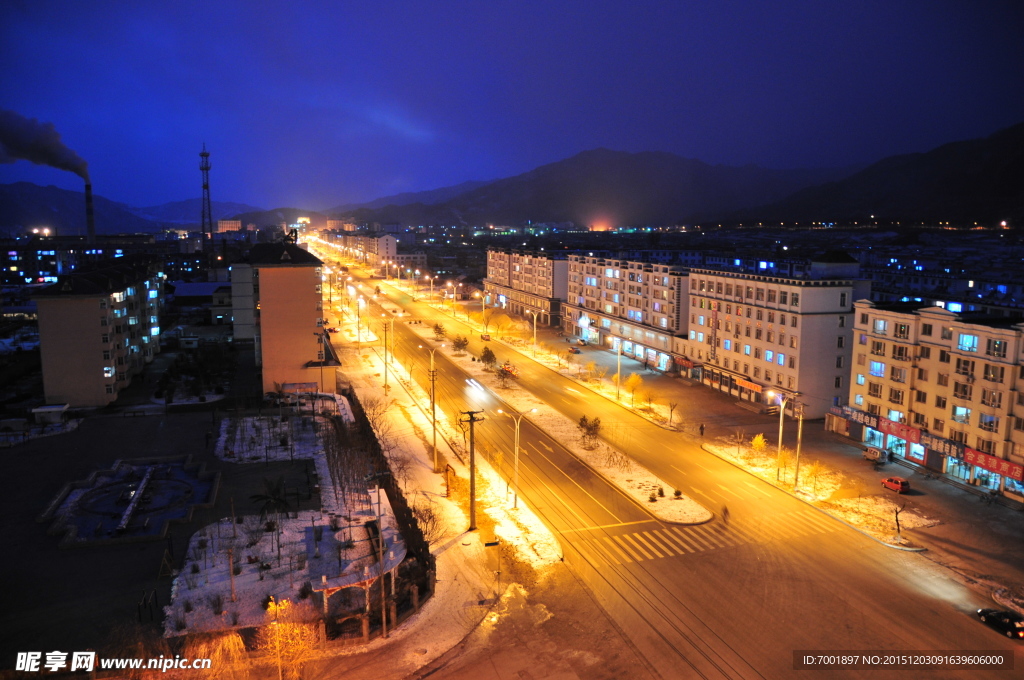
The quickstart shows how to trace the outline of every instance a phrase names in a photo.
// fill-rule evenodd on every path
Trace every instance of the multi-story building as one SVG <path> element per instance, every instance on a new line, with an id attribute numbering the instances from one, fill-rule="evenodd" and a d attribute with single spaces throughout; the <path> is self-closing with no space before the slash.
<path id="1" fill-rule="evenodd" d="M 511 250 L 489 250 L 487 252 L 487 277 L 483 280 L 485 304 L 504 308 L 515 314 L 534 317 L 539 325 L 552 326 L 560 325 L 561 307 L 567 296 L 568 286 L 568 262 L 564 255 L 542 252 Z"/>
<path id="2" fill-rule="evenodd" d="M 837 255 L 810 259 L 800 278 L 692 268 L 689 275 L 689 330 L 675 340 L 672 350 L 689 376 L 747 401 L 772 405 L 784 400 L 789 411 L 801 404 L 806 418 L 820 418 L 847 397 L 849 367 L 852 354 L 852 314 L 854 301 L 870 295 L 870 281 L 858 277 L 858 265 L 851 257 Z"/>
<path id="3" fill-rule="evenodd" d="M 99 407 L 114 401 L 117 396 L 159 351 L 159 318 L 163 303 L 163 276 L 160 265 L 149 259 L 125 259 L 112 264 L 63 276 L 36 295 L 45 399 L 47 404 L 67 404 L 73 407 Z"/>
<path id="4" fill-rule="evenodd" d="M 676 265 L 617 259 L 596 253 L 568 255 L 568 275 L 567 298 L 563 306 L 562 328 L 586 340 L 645 362 L 648 366 L 663 371 L 675 370 L 672 348 L 674 336 L 687 332 L 688 320 L 685 314 L 685 302 L 688 286 L 687 269 Z"/>
<path id="5" fill-rule="evenodd" d="M 310 390 L 314 386 L 321 390 L 334 391 L 335 367 L 339 365 L 324 325 L 322 295 L 323 263 L 306 250 L 292 243 L 255 244 L 246 260 L 232 266 L 232 290 L 234 335 L 237 340 L 253 340 L 257 366 L 261 370 L 263 392 Z"/>
<path id="6" fill-rule="evenodd" d="M 1008 318 L 954 313 L 942 308 L 900 303 L 882 304 L 864 300 L 856 302 L 854 361 L 850 373 L 849 403 L 833 410 L 826 423 L 826 427 L 959 480 L 1024 501 L 1024 325 Z"/>
<path id="7" fill-rule="evenodd" d="M 322 240 L 329 245 L 339 250 L 342 256 L 355 260 L 369 267 L 384 269 L 387 262 L 397 261 L 397 248 L 398 240 L 395 236 L 388 234 L 352 233 L 335 233 L 322 233 Z"/>

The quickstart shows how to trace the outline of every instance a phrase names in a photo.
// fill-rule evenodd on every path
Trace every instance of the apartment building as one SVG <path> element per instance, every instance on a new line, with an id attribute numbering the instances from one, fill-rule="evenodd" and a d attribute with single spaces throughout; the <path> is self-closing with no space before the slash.
<path id="1" fill-rule="evenodd" d="M 257 367 L 262 371 L 262 392 L 324 390 L 333 391 L 335 383 L 335 367 L 339 365 L 324 324 L 322 295 L 323 265 L 320 260 L 301 247 L 291 243 L 255 244 L 246 260 L 232 266 L 232 300 L 236 339 L 254 341 Z"/>
<path id="2" fill-rule="evenodd" d="M 688 283 L 687 269 L 677 265 L 614 258 L 597 253 L 569 255 L 567 296 L 562 315 L 562 329 L 590 342 L 643 361 L 650 367 L 663 371 L 674 371 L 673 338 L 687 331 L 688 321 L 685 311 Z"/>
<path id="3" fill-rule="evenodd" d="M 834 409 L 826 423 L 827 428 L 959 480 L 1024 502 L 1024 324 L 1004 317 L 952 312 L 946 309 L 909 304 L 884 304 L 861 300 L 855 304 L 855 358 L 850 374 L 849 403 Z"/>
<path id="4" fill-rule="evenodd" d="M 672 350 L 687 376 L 745 400 L 770 406 L 786 399 L 785 408 L 794 413 L 799 406 L 807 418 L 820 418 L 847 398 L 849 368 L 852 355 L 853 302 L 870 294 L 870 281 L 859 278 L 857 262 L 847 256 L 836 254 L 809 260 L 800 278 L 710 269 L 692 269 L 689 274 L 688 332 L 674 339 Z"/>
<path id="5" fill-rule="evenodd" d="M 164 299 L 162 266 L 148 258 L 127 259 L 60 277 L 56 283 L 43 289 L 36 295 L 45 399 L 47 404 L 67 404 L 72 407 L 101 407 L 113 402 L 118 395 L 159 351 L 159 321 Z"/>
<path id="6" fill-rule="evenodd" d="M 564 254 L 547 253 L 542 251 L 498 250 L 488 249 L 487 254 L 487 275 L 483 282 L 485 304 L 504 308 L 512 313 L 532 318 L 535 314 L 538 326 L 559 326 L 562 305 L 567 295 L 568 263 Z"/>
<path id="7" fill-rule="evenodd" d="M 324 233 L 321 238 L 326 244 L 339 250 L 340 255 L 359 262 L 370 267 L 385 269 L 385 263 L 398 261 L 397 245 L 399 240 L 391 234 L 359 233 Z"/>

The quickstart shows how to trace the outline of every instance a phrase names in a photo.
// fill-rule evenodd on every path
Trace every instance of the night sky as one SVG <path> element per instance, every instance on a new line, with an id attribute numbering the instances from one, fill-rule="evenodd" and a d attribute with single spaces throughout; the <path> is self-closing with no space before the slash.
<path id="1" fill-rule="evenodd" d="M 289 206 L 318 209 L 395 193 L 511 176 L 598 146 L 627 151 L 663 150 L 712 163 L 788 168 L 863 165 L 891 154 L 924 151 L 950 141 L 980 137 L 1024 120 L 1024 4 L 1018 0 L 868 0 L 859 2 L 738 0 L 638 2 L 590 0 L 303 2 L 6 0 L 0 3 L 0 108 L 53 125 L 65 144 L 87 162 L 96 194 L 141 207 L 200 196 L 199 152 L 204 142 L 212 154 L 211 191 L 214 201 L 240 201 L 266 208 Z M 76 174 L 20 161 L 0 164 L 0 183 L 26 181 L 82 190 Z"/>

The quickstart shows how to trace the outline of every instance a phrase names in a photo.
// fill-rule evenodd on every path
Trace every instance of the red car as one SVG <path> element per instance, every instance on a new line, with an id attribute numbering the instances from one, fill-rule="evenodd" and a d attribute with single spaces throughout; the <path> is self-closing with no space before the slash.
<path id="1" fill-rule="evenodd" d="M 894 477 L 896 476 L 884 478 L 881 482 L 882 487 L 887 488 L 896 492 L 899 494 L 908 492 L 910 489 L 910 485 L 909 481 L 900 477 Z"/>
<path id="2" fill-rule="evenodd" d="M 582 352 L 581 351 L 578 347 L 572 346 L 568 348 L 568 352 L 574 354 L 579 354 Z"/>

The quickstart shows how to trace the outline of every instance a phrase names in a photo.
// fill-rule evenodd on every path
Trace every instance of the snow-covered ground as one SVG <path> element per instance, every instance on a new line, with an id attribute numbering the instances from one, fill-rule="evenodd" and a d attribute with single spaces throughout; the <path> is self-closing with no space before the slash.
<path id="1" fill-rule="evenodd" d="M 385 494 L 367 488 L 344 496 L 333 493 L 333 483 L 319 437 L 318 416 L 290 416 L 285 420 L 276 415 L 223 420 L 215 447 L 215 456 L 238 463 L 256 463 L 272 460 L 312 459 L 321 485 L 322 511 L 295 512 L 292 516 L 239 516 L 234 524 L 228 517 L 193 534 L 182 571 L 173 582 L 171 604 L 165 608 L 165 635 L 222 630 L 264 624 L 267 596 L 298 603 L 309 599 L 310 591 L 366 584 L 380 574 L 378 554 L 363 524 L 370 520 L 380 520 L 384 539 L 384 571 L 390 571 L 404 559 L 406 550 Z M 334 400 L 338 412 L 351 422 L 351 408 L 346 399 L 337 395 L 318 395 L 320 401 Z M 233 567 L 229 569 L 229 553 Z"/>
<path id="2" fill-rule="evenodd" d="M 805 459 L 801 462 L 799 489 L 794 489 L 794 461 L 790 460 L 780 472 L 777 463 L 777 450 L 770 446 L 759 454 L 747 440 L 738 444 L 734 442 L 703 444 L 704 449 L 730 461 L 767 482 L 787 490 L 831 515 L 884 542 L 896 545 L 907 545 L 910 541 L 897 533 L 896 512 L 900 510 L 899 519 L 900 529 L 907 529 L 934 526 L 940 521 L 925 517 L 912 510 L 902 511 L 900 499 L 876 494 L 864 495 L 840 472 L 812 460 Z"/>

